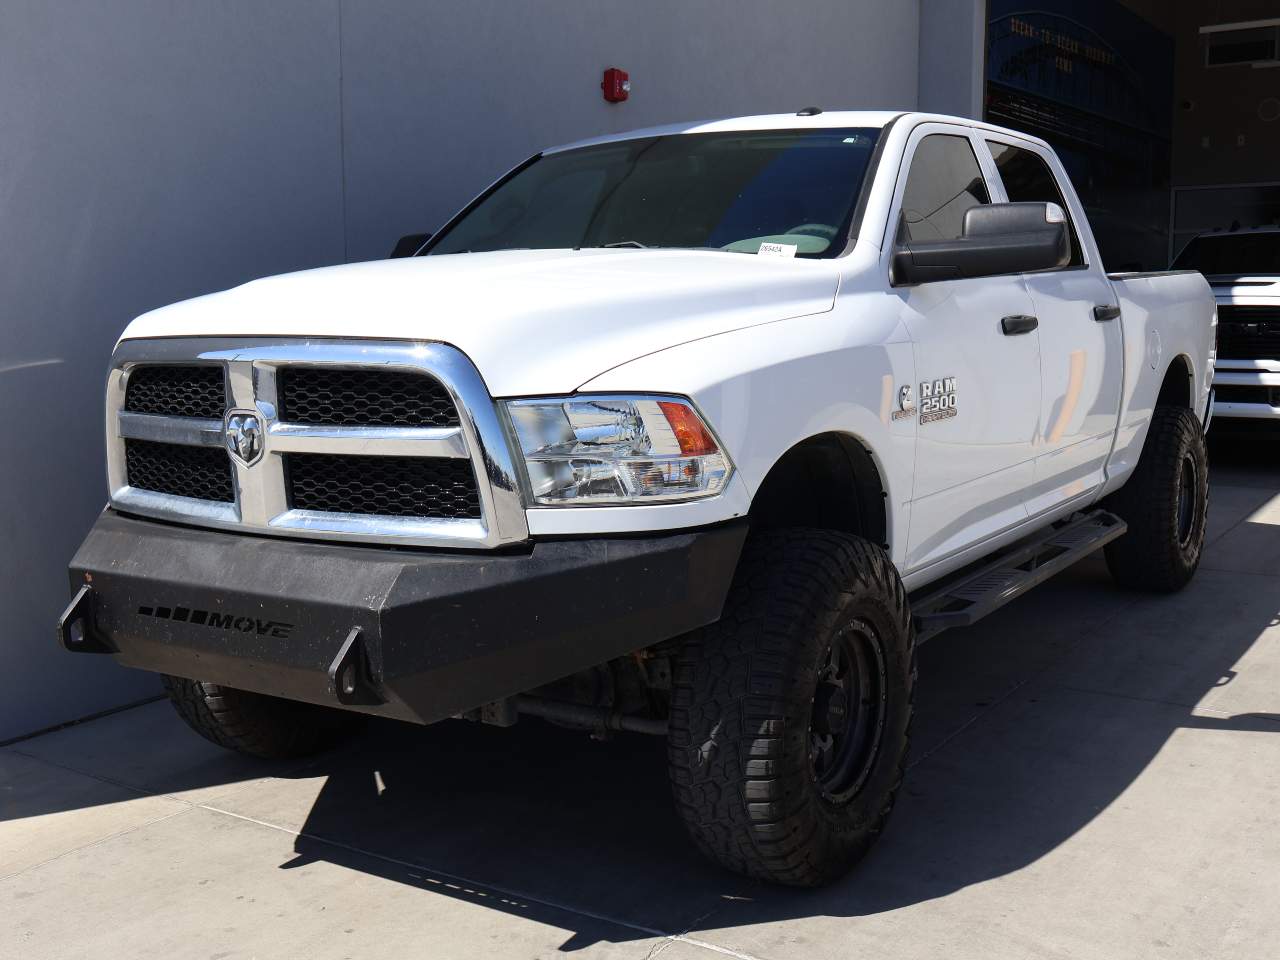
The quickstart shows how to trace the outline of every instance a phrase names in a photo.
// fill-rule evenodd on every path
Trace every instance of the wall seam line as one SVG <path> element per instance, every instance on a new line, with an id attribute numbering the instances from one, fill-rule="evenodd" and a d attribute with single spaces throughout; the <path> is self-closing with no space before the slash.
<path id="1" fill-rule="evenodd" d="M 342 237 L 342 254 L 343 262 L 349 262 L 348 236 L 349 232 L 346 189 L 345 128 L 344 50 L 342 0 L 336 0 L 337 14 L 338 64 L 338 121 L 340 172 L 340 217 Z"/>

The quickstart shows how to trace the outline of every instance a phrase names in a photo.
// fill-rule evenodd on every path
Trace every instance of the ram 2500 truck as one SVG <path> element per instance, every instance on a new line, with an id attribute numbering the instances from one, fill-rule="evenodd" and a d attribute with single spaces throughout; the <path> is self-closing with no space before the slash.
<path id="1" fill-rule="evenodd" d="M 1225 419 L 1280 422 L 1280 225 L 1247 229 L 1234 229 L 1203 234 L 1191 240 L 1174 261 L 1174 268 L 1198 270 L 1207 277 L 1217 301 L 1219 321 L 1213 411 L 1212 416 Z"/>
<path id="2" fill-rule="evenodd" d="M 813 886 L 843 873 L 881 832 L 904 773 L 920 639 L 982 616 L 1100 547 L 1116 580 L 1140 589 L 1174 591 L 1194 575 L 1204 538 L 1208 476 L 1203 434 L 1212 377 L 1214 299 L 1199 273 L 1107 275 L 1075 192 L 1044 142 L 982 123 L 933 115 L 807 111 L 608 136 L 542 152 L 502 178 L 408 256 L 274 277 L 145 313 L 125 329 L 105 384 L 109 502 L 70 565 L 74 597 L 58 626 L 63 646 L 160 673 L 181 717 L 211 741 L 258 756 L 290 756 L 322 748 L 358 713 L 426 724 L 456 716 L 505 726 L 528 714 L 596 731 L 631 730 L 665 735 L 674 801 L 698 847 L 729 868 L 782 883 Z"/>

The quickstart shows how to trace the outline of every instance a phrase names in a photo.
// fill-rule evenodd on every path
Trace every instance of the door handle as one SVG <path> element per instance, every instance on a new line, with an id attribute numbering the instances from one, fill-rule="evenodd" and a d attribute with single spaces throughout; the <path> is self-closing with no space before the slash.
<path id="1" fill-rule="evenodd" d="M 1010 315 L 1002 318 L 1001 325 L 1003 333 L 1008 336 L 1025 334 L 1038 329 L 1038 318 L 1030 315 Z"/>
<path id="2" fill-rule="evenodd" d="M 1121 313 L 1121 308 L 1117 305 L 1098 305 L 1093 308 L 1093 313 L 1095 321 L 1100 322 L 1105 322 L 1113 320 L 1119 317 Z"/>

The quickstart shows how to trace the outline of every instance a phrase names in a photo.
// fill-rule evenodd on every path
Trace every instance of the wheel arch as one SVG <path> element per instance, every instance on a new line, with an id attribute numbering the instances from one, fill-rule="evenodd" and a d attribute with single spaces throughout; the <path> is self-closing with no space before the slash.
<path id="1" fill-rule="evenodd" d="M 1155 411 L 1161 407 L 1189 410 L 1202 421 L 1207 409 L 1197 409 L 1197 396 L 1204 397 L 1196 377 L 1194 364 L 1187 353 L 1180 352 L 1171 356 L 1154 397 L 1150 392 L 1156 381 L 1156 369 L 1144 365 L 1139 372 L 1135 395 L 1127 399 L 1121 413 L 1117 443 L 1108 464 L 1107 479 L 1102 491 L 1103 496 L 1113 494 L 1127 483 L 1137 466 L 1150 438 L 1150 424 Z M 1145 412 L 1145 417 L 1130 416 Z"/>
<path id="2" fill-rule="evenodd" d="M 802 527 L 834 530 L 858 535 L 890 550 L 890 522 L 887 489 L 883 474 L 871 449 L 859 438 L 848 433 L 826 432 L 810 436 L 792 446 L 775 461 L 755 492 L 750 509 L 752 529 L 779 529 Z"/>
<path id="3" fill-rule="evenodd" d="M 1156 405 L 1183 407 L 1194 411 L 1195 407 L 1193 399 L 1195 390 L 1193 366 L 1188 356 L 1184 354 L 1178 354 L 1172 358 L 1166 371 L 1157 396 Z"/>

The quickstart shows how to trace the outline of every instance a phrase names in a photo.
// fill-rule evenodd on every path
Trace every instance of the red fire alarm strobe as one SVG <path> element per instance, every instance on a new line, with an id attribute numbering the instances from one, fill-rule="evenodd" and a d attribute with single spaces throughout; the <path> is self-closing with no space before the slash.
<path id="1" fill-rule="evenodd" d="M 605 101 L 612 103 L 622 102 L 628 99 L 631 87 L 629 75 L 626 71 L 612 67 L 604 71 L 601 87 Z"/>

